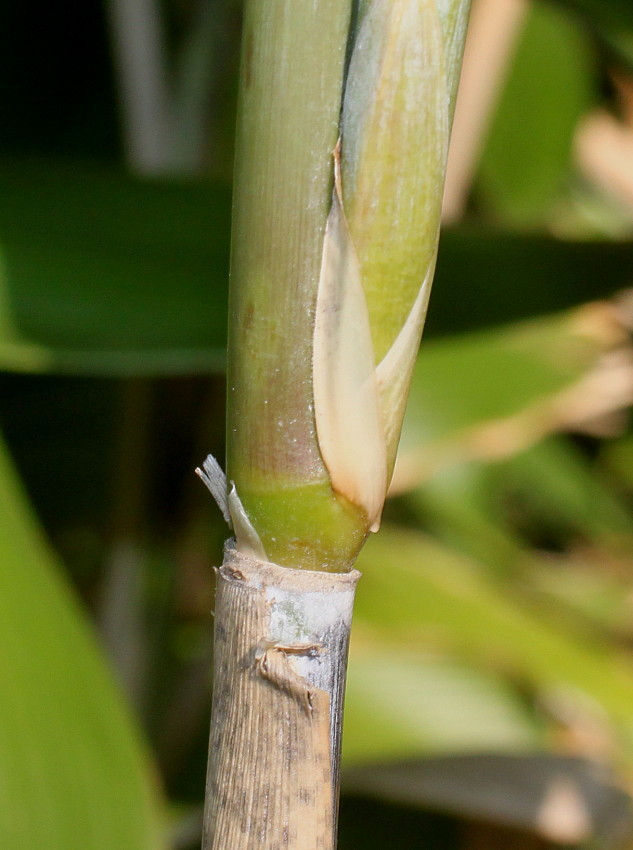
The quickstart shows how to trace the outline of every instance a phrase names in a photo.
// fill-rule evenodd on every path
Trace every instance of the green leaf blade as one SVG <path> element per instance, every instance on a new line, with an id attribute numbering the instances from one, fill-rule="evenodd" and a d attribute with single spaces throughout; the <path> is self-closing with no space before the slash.
<path id="1" fill-rule="evenodd" d="M 160 850 L 164 846 L 155 788 L 148 767 L 148 759 L 76 604 L 56 575 L 53 562 L 35 523 L 31 520 L 3 447 L 0 456 L 0 599 L 0 711 L 3 733 L 0 743 L 0 842 L 16 850 L 45 846 L 51 850 L 66 850 L 80 843 L 83 850 L 111 850 L 114 846 L 131 850 Z"/>

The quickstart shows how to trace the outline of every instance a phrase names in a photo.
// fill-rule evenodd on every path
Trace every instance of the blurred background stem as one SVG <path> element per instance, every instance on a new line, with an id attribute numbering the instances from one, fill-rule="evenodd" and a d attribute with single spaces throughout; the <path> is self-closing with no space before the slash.
<path id="1" fill-rule="evenodd" d="M 141 174 L 153 174 L 169 171 L 171 166 L 173 128 L 172 123 L 172 105 L 164 27 L 160 7 L 156 0 L 108 0 L 106 5 L 112 36 L 111 40 L 114 65 L 117 71 L 123 135 L 127 159 L 132 170 Z"/>
<path id="2" fill-rule="evenodd" d="M 145 679 L 147 671 L 147 637 L 144 619 L 146 554 L 144 544 L 148 491 L 149 447 L 148 442 L 151 426 L 152 383 L 146 378 L 132 378 L 121 382 L 116 451 L 112 481 L 112 513 L 109 551 L 106 558 L 99 602 L 98 620 L 103 640 L 124 688 L 137 712 L 142 710 L 145 698 Z"/>

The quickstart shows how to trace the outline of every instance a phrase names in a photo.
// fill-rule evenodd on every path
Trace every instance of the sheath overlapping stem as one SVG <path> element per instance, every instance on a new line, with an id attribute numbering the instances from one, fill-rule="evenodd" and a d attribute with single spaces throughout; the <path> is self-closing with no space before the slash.
<path id="1" fill-rule="evenodd" d="M 365 0 L 357 11 L 355 32 L 349 35 L 350 6 L 337 0 L 314 0 L 307 4 L 276 0 L 265 3 L 247 2 L 237 148 L 229 346 L 228 475 L 267 558 L 285 566 L 339 571 L 350 568 L 368 532 L 377 528 L 395 456 L 410 377 L 424 320 L 436 253 L 445 162 L 468 5 L 467 0 Z M 348 38 L 352 41 L 345 85 L 344 64 Z M 340 136 L 340 159 L 332 154 Z"/>

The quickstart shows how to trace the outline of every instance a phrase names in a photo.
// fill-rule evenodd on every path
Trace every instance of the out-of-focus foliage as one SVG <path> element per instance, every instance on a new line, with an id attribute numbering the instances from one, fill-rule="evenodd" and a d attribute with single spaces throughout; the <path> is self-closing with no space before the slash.
<path id="1" fill-rule="evenodd" d="M 560 0 L 562 5 L 579 14 L 584 24 L 590 28 L 605 44 L 614 53 L 614 57 L 621 62 L 627 63 L 629 68 L 633 67 L 633 39 L 631 35 L 633 28 L 633 11 L 627 0 L 608 0 L 604 2 L 600 0 Z"/>
<path id="2" fill-rule="evenodd" d="M 197 183 L 184 184 L 135 180 L 112 168 L 37 160 L 0 161 L 0 358 L 3 368 L 37 372 L 111 375 L 190 373 L 222 369 L 226 343 L 226 284 L 228 265 L 230 192 L 224 185 Z M 206 290 L 199 285 L 202 280 L 209 281 Z"/>
<path id="3" fill-rule="evenodd" d="M 592 86 L 596 85 L 592 54 L 586 34 L 566 15 L 554 6 L 536 3 L 529 12 L 519 37 L 514 58 L 492 122 L 481 161 L 479 176 L 479 191 L 489 214 L 503 216 L 504 220 L 518 226 L 539 224 L 547 215 L 552 204 L 570 177 L 571 164 L 569 155 L 576 124 L 592 100 Z"/>
<path id="4" fill-rule="evenodd" d="M 43 540 L 20 489 L 4 447 L 0 443 L 0 642 L 3 648 L 0 669 L 0 721 L 3 731 L 0 747 L 0 834 L 4 845 L 18 850 L 40 845 L 61 850 L 74 846 L 79 835 L 82 847 L 107 850 L 115 846 L 152 850 L 163 846 L 153 779 L 148 773 L 147 754 L 130 727 L 127 714 L 77 603 L 62 582 L 59 567 Z"/>
<path id="5" fill-rule="evenodd" d="M 633 397 L 630 299 L 615 295 L 633 284 L 633 195 L 629 160 L 604 136 L 583 147 L 583 122 L 600 111 L 616 122 L 621 144 L 633 135 L 633 10 L 628 0 L 536 0 L 526 5 L 487 120 L 464 200 L 465 215 L 443 234 L 427 338 L 421 350 L 394 485 L 381 532 L 364 551 L 349 674 L 345 744 L 348 795 L 342 802 L 341 846 L 442 849 L 575 847 L 617 850 L 631 846 L 633 776 L 633 441 L 627 413 Z M 112 43 L 98 4 L 23 7 L 8 3 L 0 14 L 0 369 L 0 423 L 12 460 L 3 451 L 0 467 L 0 846 L 158 849 L 168 821 L 173 850 L 197 847 L 208 731 L 213 573 L 224 530 L 191 470 L 208 451 L 223 456 L 223 380 L 231 190 L 208 177 L 226 172 L 234 88 L 226 72 L 234 68 L 239 34 L 239 3 L 163 4 L 180 127 L 198 127 L 185 138 L 192 149 L 202 127 L 208 139 L 192 160 L 207 162 L 207 177 L 127 176 L 115 111 L 118 72 L 106 60 Z M 127 690 L 127 707 L 93 641 L 87 612 Z M 59 47 L 69 32 L 83 32 L 74 49 Z M 36 512 L 57 552 L 42 543 Z M 139 727 L 150 745 L 138 744 Z"/>

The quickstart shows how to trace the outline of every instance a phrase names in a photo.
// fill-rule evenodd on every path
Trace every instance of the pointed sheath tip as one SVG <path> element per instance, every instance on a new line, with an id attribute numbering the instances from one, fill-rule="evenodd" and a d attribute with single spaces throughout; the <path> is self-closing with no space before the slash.
<path id="1" fill-rule="evenodd" d="M 386 446 L 380 410 L 367 305 L 360 278 L 360 269 L 343 210 L 338 186 L 335 186 L 323 244 L 322 266 L 317 295 L 313 343 L 313 379 L 314 411 L 319 448 L 329 475 L 332 488 L 366 513 L 368 524 L 372 527 L 378 523 L 385 499 L 387 484 Z"/>

